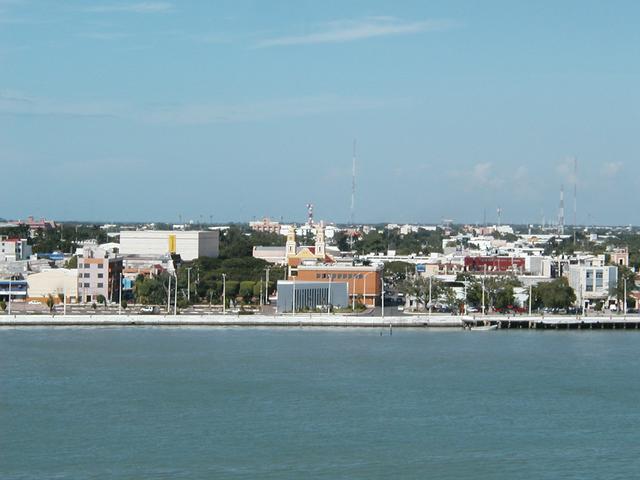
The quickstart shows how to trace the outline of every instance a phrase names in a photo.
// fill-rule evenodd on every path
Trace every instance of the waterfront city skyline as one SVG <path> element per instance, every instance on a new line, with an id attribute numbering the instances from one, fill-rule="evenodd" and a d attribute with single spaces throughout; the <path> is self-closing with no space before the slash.
<path id="1" fill-rule="evenodd" d="M 565 224 L 572 224 L 573 157 L 579 158 L 577 224 L 639 224 L 638 216 L 627 200 L 640 170 L 636 160 L 639 144 L 633 127 L 637 122 L 638 33 L 632 20 L 640 8 L 635 2 L 618 2 L 614 8 L 598 2 L 541 2 L 531 5 L 508 2 L 406 2 L 395 6 L 385 2 L 313 3 L 110 1 L 92 3 L 0 1 L 0 164 L 18 173 L 0 192 L 4 217 L 44 216 L 63 220 L 168 221 L 187 220 L 246 221 L 264 216 L 304 219 L 304 204 L 314 202 L 317 218 L 348 223 L 351 188 L 351 143 L 358 138 L 355 218 L 357 223 L 395 222 L 438 223 L 443 217 L 466 223 L 496 222 L 496 208 L 503 209 L 502 223 L 556 222 L 561 184 L 565 189 Z"/>

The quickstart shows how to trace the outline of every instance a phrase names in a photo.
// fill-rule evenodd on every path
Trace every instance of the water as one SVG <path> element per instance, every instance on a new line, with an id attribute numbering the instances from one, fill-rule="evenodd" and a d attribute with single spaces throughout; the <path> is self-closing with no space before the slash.
<path id="1" fill-rule="evenodd" d="M 640 369 L 640 336 L 634 332 L 555 332 L 511 331 L 485 332 L 394 330 L 393 337 L 374 329 L 207 329 L 133 328 L 39 329 L 0 329 L 0 479 L 166 478 L 293 479 L 421 479 L 426 478 L 449 479 L 630 479 L 640 473 Z"/>

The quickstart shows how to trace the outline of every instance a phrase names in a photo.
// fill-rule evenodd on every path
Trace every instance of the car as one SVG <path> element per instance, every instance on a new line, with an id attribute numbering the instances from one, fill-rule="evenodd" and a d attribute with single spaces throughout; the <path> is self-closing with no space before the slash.
<path id="1" fill-rule="evenodd" d="M 41 302 L 37 300 L 32 300 L 27 303 L 30 305 L 42 305 L 42 302 Z"/>
<path id="2" fill-rule="evenodd" d="M 479 309 L 475 307 L 471 306 L 470 306 L 468 307 L 467 308 L 467 312 L 470 313 L 475 313 L 479 312 Z"/>
<path id="3" fill-rule="evenodd" d="M 139 313 L 144 314 L 154 314 L 158 312 L 157 307 L 153 306 L 144 306 L 140 308 Z"/>

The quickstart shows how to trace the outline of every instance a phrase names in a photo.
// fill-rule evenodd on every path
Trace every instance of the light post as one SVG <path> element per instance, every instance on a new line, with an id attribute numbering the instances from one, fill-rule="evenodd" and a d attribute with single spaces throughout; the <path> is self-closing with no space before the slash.
<path id="1" fill-rule="evenodd" d="M 627 280 L 625 276 L 623 279 L 624 287 L 624 291 L 623 308 L 624 308 L 623 312 L 626 317 L 627 309 Z"/>
<path id="2" fill-rule="evenodd" d="M 67 316 L 66 315 L 67 305 L 67 290 L 66 281 L 63 280 L 63 315 Z"/>
<path id="3" fill-rule="evenodd" d="M 178 287 L 178 283 L 177 272 L 176 270 L 175 277 L 175 282 L 174 301 L 174 316 L 177 315 L 177 305 Z"/>
<path id="4" fill-rule="evenodd" d="M 533 315 L 532 314 L 532 286 L 530 283 L 529 290 L 529 316 Z"/>
<path id="5" fill-rule="evenodd" d="M 330 313 L 331 309 L 331 295 L 332 279 L 332 275 L 330 272 L 329 277 L 329 281 L 328 298 L 327 313 Z"/>
<path id="6" fill-rule="evenodd" d="M 172 275 L 170 275 L 169 278 L 168 288 L 167 299 L 167 314 L 171 313 L 170 312 L 170 308 L 171 292 Z"/>
<path id="7" fill-rule="evenodd" d="M 119 296 L 118 303 L 119 301 L 118 308 L 118 314 L 121 315 L 122 311 L 122 274 L 120 271 L 119 278 Z"/>
<path id="8" fill-rule="evenodd" d="M 187 299 L 190 303 L 190 272 L 192 269 L 192 267 L 188 267 L 187 270 L 188 277 L 187 290 Z"/>
<path id="9" fill-rule="evenodd" d="M 226 274 L 224 273 L 222 274 L 223 282 L 223 291 L 222 295 L 223 309 L 223 314 L 226 314 Z"/>
<path id="10" fill-rule="evenodd" d="M 8 314 L 11 315 L 11 304 L 12 286 L 12 278 L 10 275 L 9 280 L 9 288 L 8 293 L 9 291 L 8 298 Z"/>
<path id="11" fill-rule="evenodd" d="M 382 318 L 384 318 L 385 312 L 384 308 L 385 306 L 385 292 L 384 287 L 385 289 L 384 282 L 384 277 L 385 276 L 381 275 L 381 314 Z"/>
<path id="12" fill-rule="evenodd" d="M 432 310 L 432 277 L 430 274 L 429 279 L 429 316 L 431 316 Z"/>
<path id="13" fill-rule="evenodd" d="M 270 268 L 268 267 L 266 268 L 265 269 L 265 301 L 265 305 L 269 305 L 269 274 Z"/>
<path id="14" fill-rule="evenodd" d="M 293 279 L 293 288 L 292 307 L 292 314 L 295 315 L 296 307 L 296 285 L 295 276 Z"/>
<path id="15" fill-rule="evenodd" d="M 356 294 L 355 283 L 356 275 L 358 275 L 354 273 L 352 279 L 352 311 L 355 312 L 355 300 Z"/>

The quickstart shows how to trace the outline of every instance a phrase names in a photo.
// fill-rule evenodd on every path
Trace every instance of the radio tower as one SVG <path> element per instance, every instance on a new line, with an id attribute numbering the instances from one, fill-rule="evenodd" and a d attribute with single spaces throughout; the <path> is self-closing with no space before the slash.
<path id="1" fill-rule="evenodd" d="M 574 175 L 573 182 L 574 180 L 573 201 L 573 237 L 574 245 L 576 242 L 577 218 L 577 159 L 578 158 L 574 157 Z"/>
<path id="2" fill-rule="evenodd" d="M 313 226 L 314 222 L 313 217 L 313 205 L 314 204 L 310 203 L 306 205 L 307 209 L 307 222 L 309 226 Z"/>
<path id="3" fill-rule="evenodd" d="M 560 192 L 559 214 L 558 221 L 558 231 L 559 235 L 563 235 L 564 233 L 564 224 L 565 220 L 564 213 L 564 189 L 563 185 L 561 185 Z"/>
<path id="4" fill-rule="evenodd" d="M 354 215 L 355 203 L 355 191 L 356 185 L 355 181 L 356 173 L 356 141 L 354 138 L 353 145 L 352 168 L 351 203 L 350 210 L 350 214 L 351 226 L 354 227 L 355 225 Z"/>

